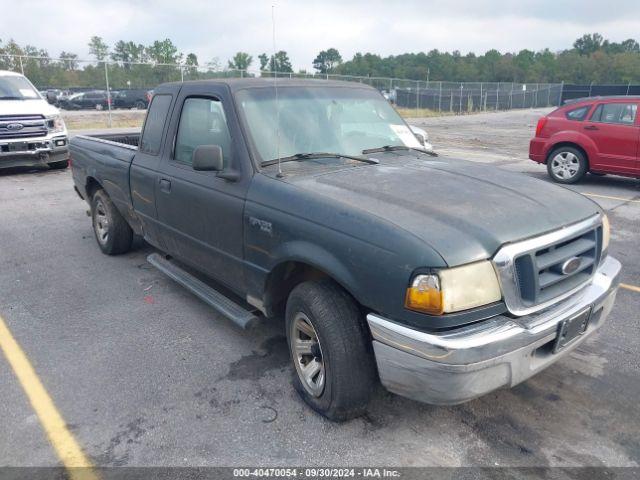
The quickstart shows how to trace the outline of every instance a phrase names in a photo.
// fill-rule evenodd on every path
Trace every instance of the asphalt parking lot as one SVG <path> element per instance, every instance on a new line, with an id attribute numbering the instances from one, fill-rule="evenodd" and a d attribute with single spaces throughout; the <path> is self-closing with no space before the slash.
<path id="1" fill-rule="evenodd" d="M 288 354 L 281 321 L 266 321 L 253 332 L 243 332 L 145 262 L 145 257 L 154 250 L 143 244 L 129 254 L 117 257 L 101 255 L 94 239 L 86 206 L 73 191 L 70 171 L 0 171 L 0 315 L 35 369 L 37 375 L 72 434 L 93 464 L 103 466 L 379 465 L 384 466 L 634 466 L 640 465 L 640 261 L 638 253 L 640 234 L 640 181 L 613 176 L 589 177 L 572 189 L 588 195 L 608 212 L 612 226 L 611 253 L 623 263 L 622 288 L 609 321 L 594 338 L 545 371 L 513 389 L 499 391 L 457 407 L 438 407 L 416 403 L 379 389 L 364 417 L 342 424 L 330 423 L 308 409 L 289 386 Z M 487 168 L 503 168 L 548 181 L 545 168 L 527 160 L 527 145 L 540 110 L 412 120 L 427 129 L 436 148 L 442 153 L 485 163 Z M 58 458 L 6 358 L 0 354 L 0 466 L 58 466 Z"/>

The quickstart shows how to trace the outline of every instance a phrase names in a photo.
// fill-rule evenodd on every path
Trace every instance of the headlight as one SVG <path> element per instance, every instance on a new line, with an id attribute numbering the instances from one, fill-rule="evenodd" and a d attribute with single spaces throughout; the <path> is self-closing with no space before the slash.
<path id="1" fill-rule="evenodd" d="M 65 131 L 65 123 L 60 115 L 56 115 L 47 118 L 47 127 L 50 133 L 57 133 Z"/>
<path id="2" fill-rule="evenodd" d="M 603 253 L 607 251 L 609 246 L 610 238 L 610 224 L 608 218 L 606 214 L 603 215 L 602 224 L 602 230 L 603 234 L 602 245 L 602 251 Z"/>
<path id="3" fill-rule="evenodd" d="M 465 310 L 499 301 L 502 297 L 497 275 L 490 261 L 482 261 L 464 266 L 441 270 L 435 274 L 420 274 L 415 277 L 407 291 L 405 301 L 406 308 L 423 313 L 438 315 Z"/>

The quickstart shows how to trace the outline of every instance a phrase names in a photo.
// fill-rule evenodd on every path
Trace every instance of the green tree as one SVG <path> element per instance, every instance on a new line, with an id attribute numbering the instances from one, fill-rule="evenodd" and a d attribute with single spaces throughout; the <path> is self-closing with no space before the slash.
<path id="1" fill-rule="evenodd" d="M 161 41 L 155 40 L 151 46 L 146 47 L 145 51 L 151 61 L 163 64 L 179 64 L 182 58 L 182 54 L 178 52 L 178 48 L 173 43 L 170 39 L 165 39 Z"/>
<path id="2" fill-rule="evenodd" d="M 199 67 L 197 55 L 194 53 L 190 53 L 186 56 L 185 63 L 185 75 L 189 77 L 187 78 L 194 79 L 198 78 L 198 65 Z"/>
<path id="3" fill-rule="evenodd" d="M 292 66 L 290 60 L 286 51 L 281 50 L 276 53 L 270 60 L 270 69 L 275 72 L 281 73 L 288 73 L 293 72 Z"/>
<path id="4" fill-rule="evenodd" d="M 603 43 L 603 37 L 598 33 L 591 34 L 586 34 L 581 37 L 575 41 L 573 45 L 575 50 L 577 50 L 580 55 L 589 55 L 594 53 L 602 47 Z"/>
<path id="5" fill-rule="evenodd" d="M 237 52 L 232 59 L 228 61 L 228 68 L 234 70 L 241 70 L 245 71 L 248 70 L 253 61 L 253 57 L 245 52 Z"/>
<path id="6" fill-rule="evenodd" d="M 123 62 L 123 66 L 126 70 L 130 70 L 133 67 L 127 62 L 142 62 L 146 61 L 145 48 L 142 44 L 137 44 L 131 41 L 127 42 L 120 40 L 114 46 L 110 56 L 112 60 L 119 62 Z"/>
<path id="7" fill-rule="evenodd" d="M 342 63 L 342 58 L 340 54 L 337 49 L 333 48 L 329 48 L 328 50 L 324 50 L 320 51 L 316 57 L 313 62 L 313 66 L 319 73 L 324 74 L 331 72 L 337 66 Z"/>
<path id="8" fill-rule="evenodd" d="M 61 63 L 63 69 L 69 71 L 73 71 L 78 69 L 78 60 L 77 62 L 78 55 L 73 53 L 62 51 L 59 56 Z"/>
<path id="9" fill-rule="evenodd" d="M 258 56 L 258 58 L 260 62 L 260 70 L 263 71 L 267 69 L 269 62 L 269 58 L 266 53 L 262 53 L 262 54 Z"/>
<path id="10" fill-rule="evenodd" d="M 109 46 L 103 41 L 102 37 L 96 36 L 92 36 L 90 40 L 88 45 L 90 54 L 94 56 L 98 61 L 103 61 L 108 56 Z"/>

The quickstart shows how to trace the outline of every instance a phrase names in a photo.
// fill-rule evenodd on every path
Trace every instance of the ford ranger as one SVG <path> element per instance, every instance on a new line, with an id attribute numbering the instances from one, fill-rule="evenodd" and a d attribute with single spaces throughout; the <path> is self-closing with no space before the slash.
<path id="1" fill-rule="evenodd" d="M 378 380 L 391 392 L 433 404 L 456 404 L 500 388 L 514 386 L 552 364 L 590 337 L 605 321 L 614 303 L 621 264 L 609 254 L 609 222 L 598 205 L 578 194 L 540 180 L 457 159 L 440 157 L 422 148 L 410 128 L 378 91 L 362 84 L 312 80 L 228 79 L 164 84 L 155 90 L 141 135 L 76 136 L 71 140 L 72 170 L 76 191 L 88 202 L 98 247 L 109 256 L 129 251 L 134 235 L 140 235 L 161 253 L 151 253 L 149 262 L 240 326 L 247 327 L 268 317 L 283 318 L 291 357 L 294 388 L 313 409 L 332 420 L 342 420 L 362 414 Z"/>
<path id="2" fill-rule="evenodd" d="M 51 168 L 57 169 L 68 168 L 69 150 L 66 127 L 57 109 L 45 100 L 26 77 L 17 73 L 6 71 L 0 71 L 0 168 L 23 166 L 32 166 L 47 165 Z"/>

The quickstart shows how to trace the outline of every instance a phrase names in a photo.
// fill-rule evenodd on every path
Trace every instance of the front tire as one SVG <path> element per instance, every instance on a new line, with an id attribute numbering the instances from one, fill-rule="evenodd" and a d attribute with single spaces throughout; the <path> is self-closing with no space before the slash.
<path id="1" fill-rule="evenodd" d="M 588 164 L 585 155 L 579 150 L 572 147 L 564 146 L 556 149 L 548 156 L 547 163 L 547 167 L 548 173 L 552 180 L 558 183 L 567 184 L 572 184 L 576 183 L 582 179 L 588 170 Z"/>
<path id="2" fill-rule="evenodd" d="M 108 255 L 115 255 L 128 252 L 131 248 L 133 237 L 133 231 L 117 209 L 104 190 L 100 189 L 95 192 L 92 198 L 91 206 L 92 222 L 95 236 L 98 244 L 102 252 Z"/>
<path id="3" fill-rule="evenodd" d="M 364 413 L 376 383 L 376 372 L 369 334 L 357 305 L 347 292 L 330 280 L 304 282 L 294 288 L 287 301 L 286 314 L 286 326 L 288 343 L 294 368 L 293 383 L 295 389 L 306 403 L 317 412 L 333 421 L 342 421 L 357 417 Z"/>

